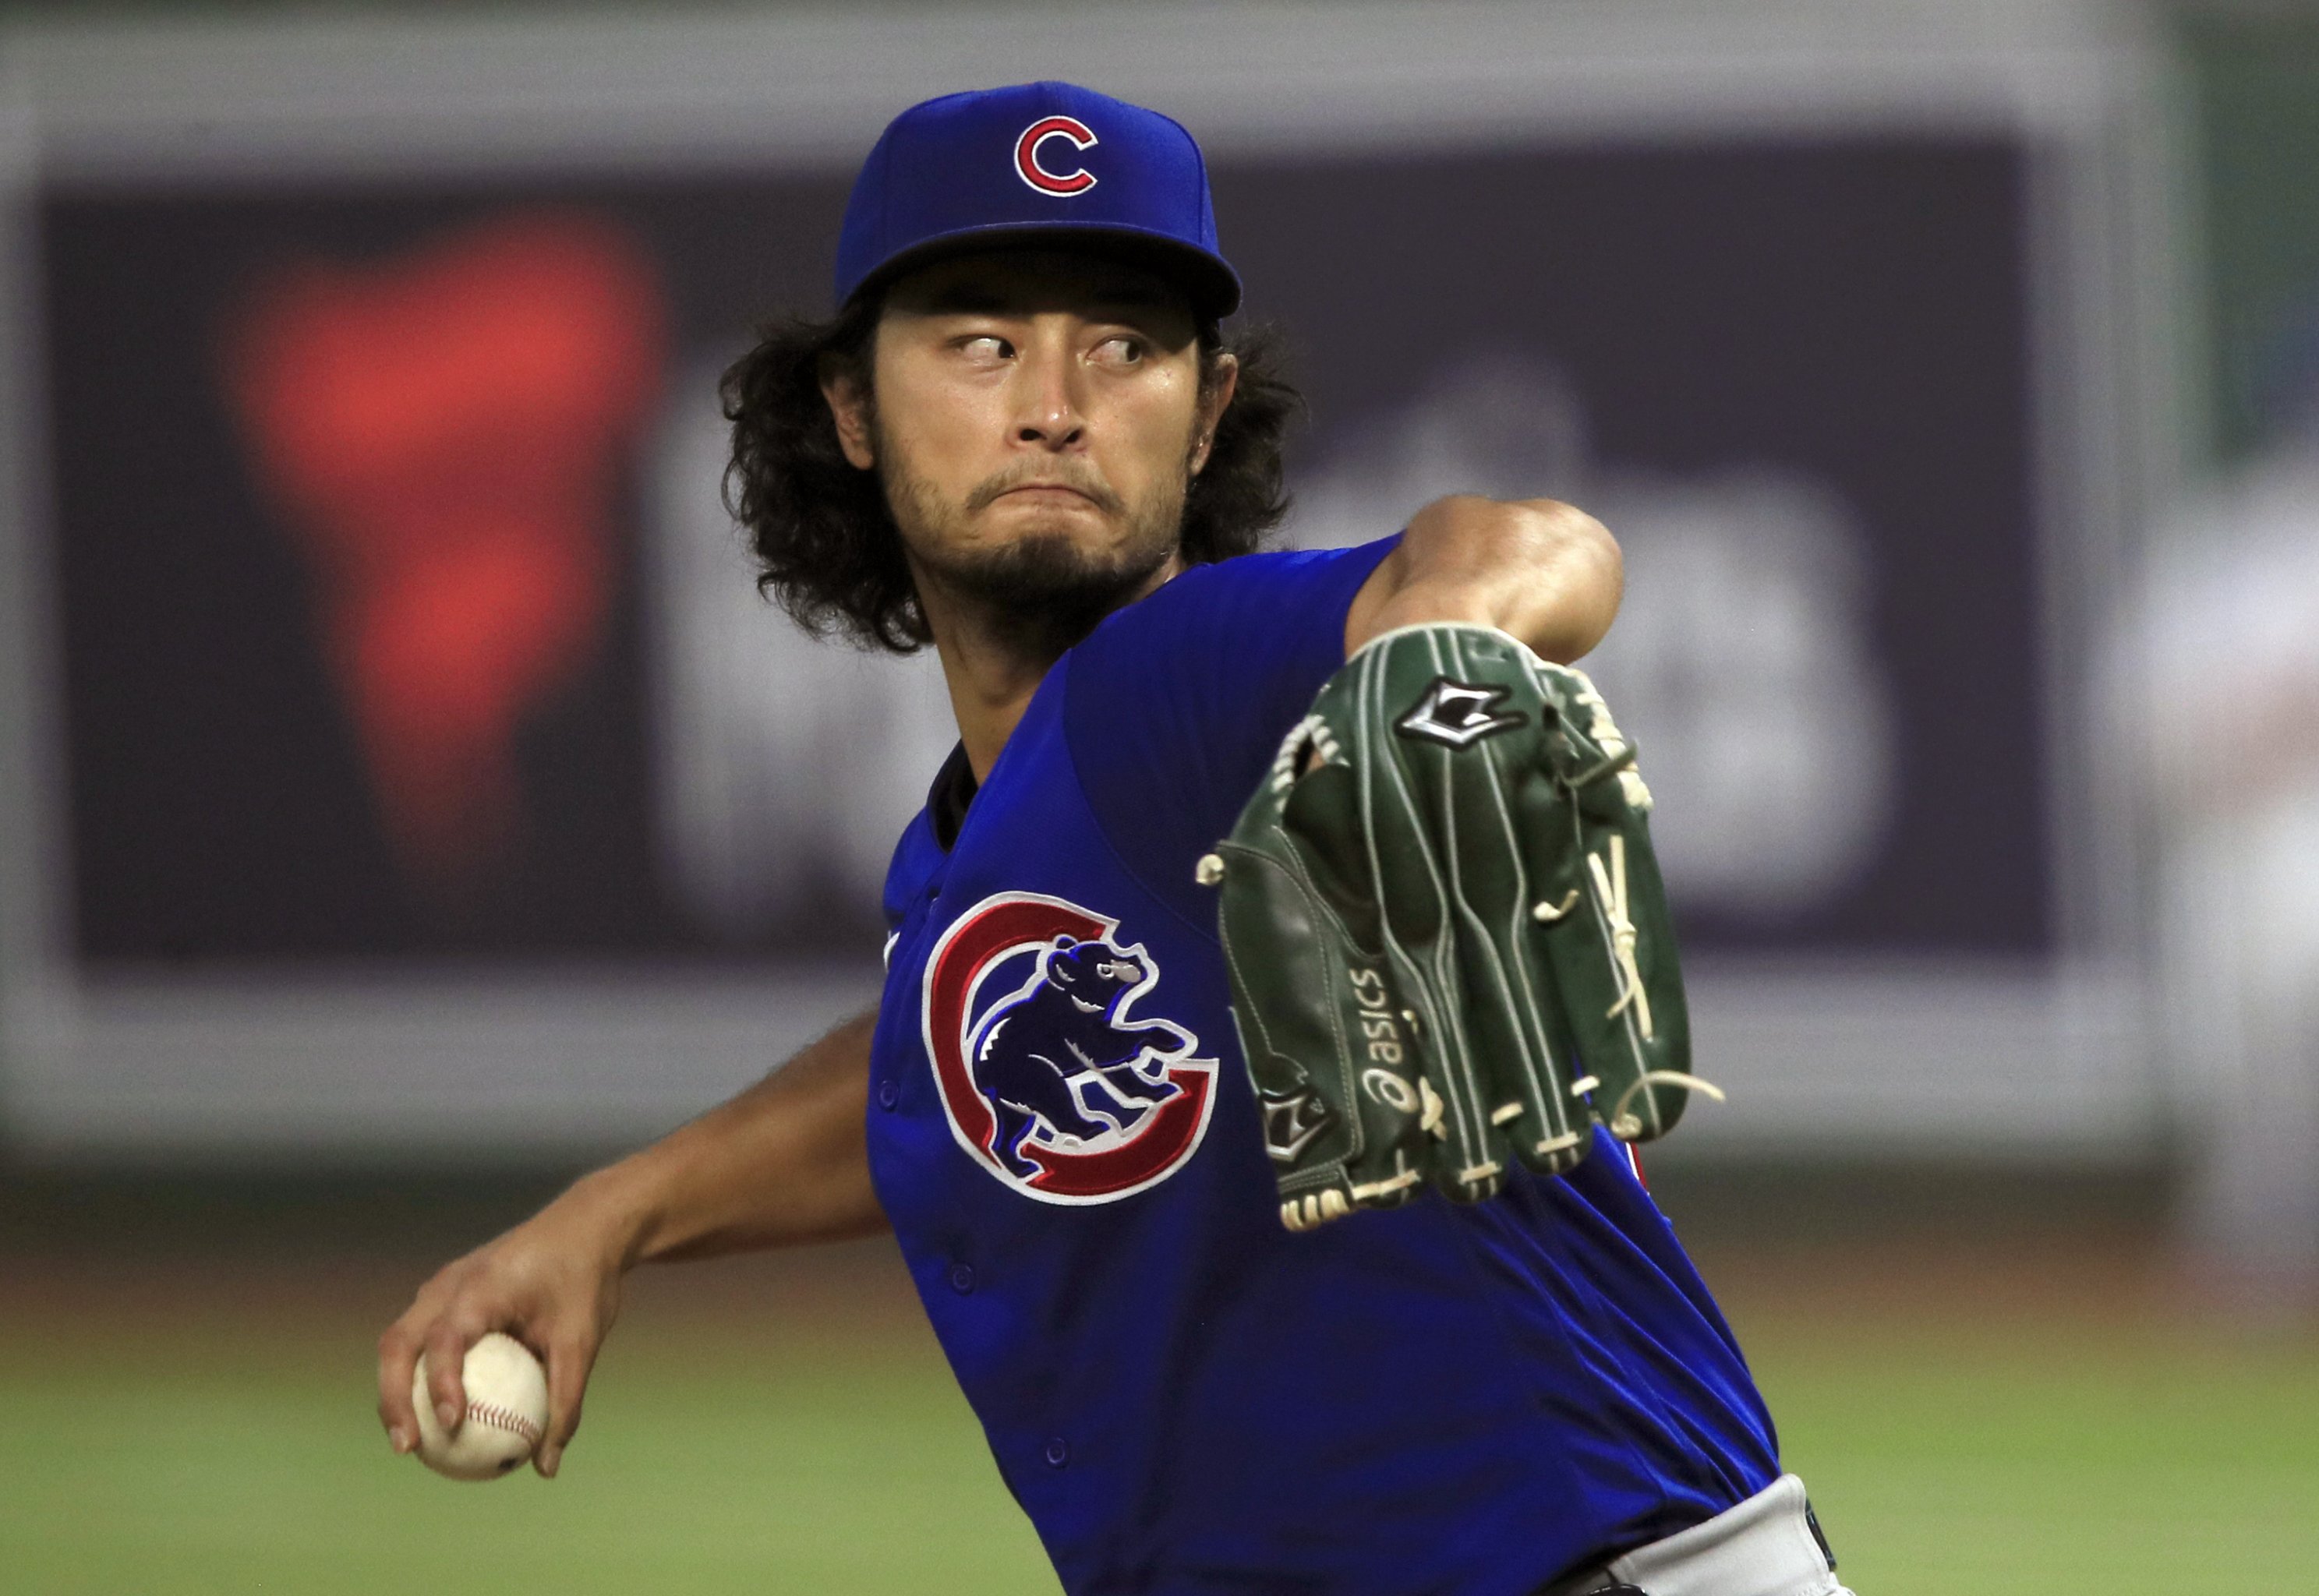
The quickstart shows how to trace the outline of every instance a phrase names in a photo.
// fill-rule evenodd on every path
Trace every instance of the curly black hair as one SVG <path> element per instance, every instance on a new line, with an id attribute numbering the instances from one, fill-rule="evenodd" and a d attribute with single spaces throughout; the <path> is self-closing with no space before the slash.
<path id="1" fill-rule="evenodd" d="M 879 475 L 853 466 L 844 455 L 820 382 L 824 360 L 849 363 L 867 380 L 867 355 L 881 305 L 875 297 L 826 322 L 790 318 L 761 329 L 757 344 L 724 373 L 719 390 L 725 418 L 733 424 L 733 453 L 724 482 L 725 505 L 746 532 L 759 568 L 758 586 L 810 633 L 840 633 L 863 646 L 909 654 L 932 642 Z M 1205 467 L 1189 486 L 1180 542 L 1187 564 L 1211 563 L 1256 550 L 1289 508 L 1283 467 L 1284 437 L 1303 401 L 1278 369 L 1278 340 L 1265 328 L 1239 331 L 1228 341 L 1211 322 L 1198 332 L 1204 383 L 1214 381 L 1225 352 L 1240 364 L 1234 395 L 1220 420 Z"/>

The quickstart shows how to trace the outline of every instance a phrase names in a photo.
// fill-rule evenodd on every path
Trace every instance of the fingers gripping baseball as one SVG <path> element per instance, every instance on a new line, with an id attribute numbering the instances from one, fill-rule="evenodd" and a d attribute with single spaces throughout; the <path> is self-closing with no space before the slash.
<path id="1" fill-rule="evenodd" d="M 414 1372 L 423 1355 L 427 1375 L 426 1396 L 443 1431 L 455 1433 L 466 1419 L 467 1400 L 459 1377 L 468 1349 L 491 1330 L 501 1330 L 527 1347 L 546 1364 L 550 1414 L 533 1462 L 542 1476 L 554 1476 L 579 1423 L 586 1384 L 602 1340 L 618 1313 L 619 1271 L 582 1236 L 555 1222 L 552 1210 L 439 1271 L 420 1288 L 410 1308 L 382 1335 L 379 1345 L 379 1415 L 397 1454 L 418 1446 L 421 1429 L 411 1403 Z"/>
<path id="2" fill-rule="evenodd" d="M 436 1418 L 446 1432 L 456 1431 L 465 1420 L 466 1399 L 461 1376 L 466 1351 L 492 1325 L 469 1304 L 461 1304 L 459 1312 L 440 1316 L 423 1333 L 422 1357 L 427 1366 L 426 1391 Z"/>
<path id="3" fill-rule="evenodd" d="M 600 1337 L 569 1336 L 549 1343 L 546 1358 L 549 1379 L 550 1421 L 534 1465 L 544 1477 L 553 1477 L 560 1465 L 562 1454 L 580 1426 L 586 1386 L 601 1344 Z"/>

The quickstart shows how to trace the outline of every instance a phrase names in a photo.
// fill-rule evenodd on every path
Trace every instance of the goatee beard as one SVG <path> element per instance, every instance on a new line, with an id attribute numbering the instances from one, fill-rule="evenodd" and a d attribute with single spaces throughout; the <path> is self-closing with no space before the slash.
<path id="1" fill-rule="evenodd" d="M 1088 635 L 1102 619 L 1147 590 L 1179 547 L 1184 495 L 1167 496 L 1167 501 L 1128 506 L 1106 485 L 1089 480 L 1081 489 L 1100 507 L 1129 519 L 1131 535 L 1124 547 L 1092 555 L 1064 531 L 1032 532 L 999 547 L 961 555 L 957 539 L 944 535 L 970 511 L 982 509 L 1026 474 L 1019 469 L 1003 474 L 970 493 L 966 513 L 943 500 L 929 485 L 897 469 L 887 474 L 886 489 L 896 518 L 920 535 L 908 540 L 923 576 L 975 610 L 977 622 L 991 640 L 1025 657 L 1051 661 Z"/>
<path id="2" fill-rule="evenodd" d="M 1141 595 L 1175 552 L 1172 540 L 1138 546 L 1114 562 L 1090 559 L 1065 532 L 1033 533 L 967 560 L 926 561 L 928 572 L 955 596 L 972 605 L 991 639 L 1026 657 L 1052 660 L 1086 637 L 1105 617 Z"/>

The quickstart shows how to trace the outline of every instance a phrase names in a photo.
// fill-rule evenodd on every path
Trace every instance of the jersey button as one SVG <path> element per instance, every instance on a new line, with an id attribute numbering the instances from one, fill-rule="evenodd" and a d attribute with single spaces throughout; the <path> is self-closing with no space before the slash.
<path id="1" fill-rule="evenodd" d="M 898 1099 L 898 1088 L 895 1079 L 889 1078 L 880 1081 L 877 1089 L 877 1100 L 883 1110 L 893 1111 Z"/>
<path id="2" fill-rule="evenodd" d="M 1049 1438 L 1044 1450 L 1044 1457 L 1049 1465 L 1059 1469 L 1064 1467 L 1069 1460 L 1069 1447 L 1065 1439 L 1059 1436 Z"/>
<path id="3" fill-rule="evenodd" d="M 972 1293 L 976 1283 L 975 1272 L 970 1265 L 959 1262 L 951 1268 L 949 1275 L 949 1282 L 954 1291 L 962 1295 Z"/>

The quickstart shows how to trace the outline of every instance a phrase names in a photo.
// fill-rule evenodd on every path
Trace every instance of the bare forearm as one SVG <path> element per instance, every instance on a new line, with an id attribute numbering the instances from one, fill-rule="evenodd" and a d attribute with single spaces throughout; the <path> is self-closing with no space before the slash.
<path id="1" fill-rule="evenodd" d="M 618 1240 L 621 1263 L 699 1257 L 867 1234 L 886 1225 L 870 1180 L 863 1126 L 873 1014 L 839 1027 L 755 1086 L 636 1154 L 586 1177 L 558 1202 L 591 1211 Z"/>
<path id="2" fill-rule="evenodd" d="M 1574 662 L 1595 646 L 1611 627 L 1623 591 L 1622 562 L 1615 541 L 1598 521 L 1572 507 L 1551 500 L 1500 501 L 1460 495 L 1433 502 L 1412 518 L 1402 542 L 1358 593 L 1347 618 L 1347 652 L 1394 627 L 1436 621 L 1460 621 L 1496 627 L 1520 639 L 1545 658 L 1559 663 Z"/>
<path id="3" fill-rule="evenodd" d="M 830 1239 L 880 1229 L 885 1222 L 869 1180 L 863 1123 L 872 1015 L 840 1026 L 765 1080 L 646 1150 L 583 1178 L 537 1215 L 437 1272 L 379 1341 L 378 1412 L 398 1453 L 410 1451 L 419 1434 L 412 1395 L 414 1373 L 424 1352 L 430 1395 L 442 1428 L 455 1430 L 466 1409 L 459 1375 L 466 1349 L 489 1330 L 506 1330 L 542 1356 L 547 1366 L 551 1420 L 535 1462 L 542 1475 L 553 1475 L 579 1423 L 584 1390 L 596 1356 L 618 1313 L 623 1273 L 636 1262 Z"/>

